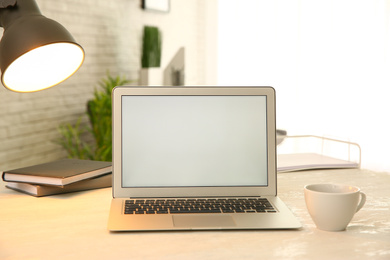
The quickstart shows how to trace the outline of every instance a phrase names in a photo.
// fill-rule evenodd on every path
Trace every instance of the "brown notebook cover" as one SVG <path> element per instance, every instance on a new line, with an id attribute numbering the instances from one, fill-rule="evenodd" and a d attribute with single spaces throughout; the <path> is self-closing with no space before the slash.
<path id="1" fill-rule="evenodd" d="M 2 177 L 4 181 L 11 182 L 20 182 L 61 186 L 102 175 L 112 172 L 112 162 L 107 162 L 86 160 L 74 159 L 64 159 L 47 163 L 11 170 L 3 172 Z"/>
<path id="2" fill-rule="evenodd" d="M 58 194 L 74 192 L 94 189 L 110 187 L 112 186 L 112 174 L 108 174 L 96 177 L 89 179 L 84 180 L 67 185 L 62 187 L 56 186 L 40 185 L 27 183 L 13 182 L 7 182 L 6 187 L 11 189 L 25 193 L 34 196 L 38 197 Z"/>

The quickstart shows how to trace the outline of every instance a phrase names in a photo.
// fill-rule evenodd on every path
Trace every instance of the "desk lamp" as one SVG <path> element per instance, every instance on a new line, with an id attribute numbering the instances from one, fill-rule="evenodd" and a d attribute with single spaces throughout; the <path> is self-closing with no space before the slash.
<path id="1" fill-rule="evenodd" d="M 0 43 L 0 69 L 2 73 L 1 80 L 4 86 L 12 91 L 21 92 L 33 92 L 49 88 L 67 79 L 77 71 L 83 62 L 84 58 L 84 52 L 81 46 L 77 44 L 72 36 L 62 25 L 55 21 L 47 18 L 42 15 L 35 0 L 0 0 L 0 26 L 4 28 L 4 33 Z"/>

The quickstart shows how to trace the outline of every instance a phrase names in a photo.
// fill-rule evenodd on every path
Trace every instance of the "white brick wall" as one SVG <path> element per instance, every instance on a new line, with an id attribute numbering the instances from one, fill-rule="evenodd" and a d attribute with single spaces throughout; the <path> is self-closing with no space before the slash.
<path id="1" fill-rule="evenodd" d="M 186 85 L 208 85 L 215 84 L 214 78 L 209 76 L 211 70 L 217 70 L 204 63 L 215 60 L 209 57 L 217 54 L 208 48 L 215 45 L 216 39 L 208 28 L 215 28 L 216 20 L 209 19 L 205 16 L 215 16 L 217 0 L 171 0 L 171 11 L 165 14 L 141 11 L 139 0 L 117 0 L 113 1 L 99 0 L 85 0 L 81 1 L 71 0 L 36 0 L 43 14 L 49 18 L 56 20 L 66 27 L 83 47 L 86 53 L 85 62 L 79 71 L 66 81 L 53 88 L 35 93 L 14 93 L 0 86 L 0 170 L 4 170 L 53 160 L 66 157 L 66 153 L 52 141 L 59 137 L 57 130 L 59 124 L 65 122 L 76 122 L 78 117 L 85 114 L 87 100 L 93 96 L 93 91 L 99 80 L 105 76 L 108 70 L 113 75 L 122 75 L 131 80 L 137 80 L 140 63 L 142 30 L 144 25 L 156 25 L 163 31 L 163 41 L 162 68 L 166 65 L 181 46 L 185 46 L 186 56 Z M 83 121 L 87 121 L 86 115 Z M 208 22 L 206 26 L 205 18 Z"/>

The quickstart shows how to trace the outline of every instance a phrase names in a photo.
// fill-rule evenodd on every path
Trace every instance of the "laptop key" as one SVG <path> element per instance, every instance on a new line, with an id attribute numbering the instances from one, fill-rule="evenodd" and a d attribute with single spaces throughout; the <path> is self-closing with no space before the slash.
<path id="1" fill-rule="evenodd" d="M 202 209 L 198 212 L 201 213 L 221 213 L 221 210 L 219 209 Z"/>
<path id="2" fill-rule="evenodd" d="M 225 209 L 221 211 L 224 213 L 234 213 L 234 210 L 229 209 Z"/>

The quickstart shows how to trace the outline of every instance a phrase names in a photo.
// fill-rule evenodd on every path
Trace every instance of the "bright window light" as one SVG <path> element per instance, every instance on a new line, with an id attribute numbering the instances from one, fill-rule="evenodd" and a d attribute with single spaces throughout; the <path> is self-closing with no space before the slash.
<path id="1" fill-rule="evenodd" d="M 390 145 L 390 140 L 387 136 L 390 131 L 390 121 L 387 117 L 390 110 L 389 94 L 390 80 L 390 1 L 328 0 L 324 1 L 298 0 L 248 0 L 244 1 L 230 0 L 218 1 L 218 84 L 223 86 L 230 85 L 274 86 L 277 94 L 277 127 L 286 130 L 289 135 L 311 134 L 356 142 L 362 147 L 363 154 L 362 167 L 380 171 L 390 171 L 389 154 L 387 150 Z"/>
<path id="2" fill-rule="evenodd" d="M 3 73 L 3 82 L 6 87 L 14 91 L 21 92 L 30 92 L 42 90 L 56 85 L 65 80 L 75 73 L 81 65 L 84 59 L 84 53 L 81 47 L 72 43 L 53 43 L 32 50 L 21 56 L 12 63 L 9 66 Z"/>

